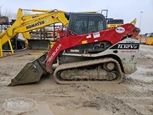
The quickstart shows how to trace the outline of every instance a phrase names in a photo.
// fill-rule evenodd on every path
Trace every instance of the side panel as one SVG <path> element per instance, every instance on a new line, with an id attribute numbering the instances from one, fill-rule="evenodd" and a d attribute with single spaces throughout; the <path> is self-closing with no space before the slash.
<path id="1" fill-rule="evenodd" d="M 120 57 L 118 58 L 122 61 L 121 62 L 123 68 L 123 72 L 126 74 L 130 74 L 136 71 L 137 69 L 137 61 L 139 50 L 139 42 L 138 40 L 127 38 L 129 39 L 126 39 L 120 42 L 113 46 L 109 49 L 108 50 L 112 51 L 112 53 L 118 57 Z"/>
<path id="2" fill-rule="evenodd" d="M 103 58 L 104 57 L 111 57 L 117 60 L 120 64 L 122 68 L 122 71 L 126 74 L 130 74 L 136 71 L 137 69 L 137 62 L 139 51 L 139 41 L 135 39 L 131 38 L 126 38 L 128 39 L 125 39 L 115 44 L 106 50 L 102 52 L 95 54 L 73 54 L 63 53 L 63 55 L 69 56 L 88 57 L 95 57 L 93 58 L 99 57 Z"/>

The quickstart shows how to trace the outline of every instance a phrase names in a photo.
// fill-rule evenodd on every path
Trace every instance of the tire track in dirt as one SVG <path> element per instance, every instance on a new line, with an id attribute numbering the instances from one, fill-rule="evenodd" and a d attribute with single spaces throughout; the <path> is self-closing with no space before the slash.
<path id="1" fill-rule="evenodd" d="M 80 96 L 69 99 L 69 100 L 57 103 L 56 105 L 60 106 L 64 106 L 68 108 L 78 109 L 83 108 L 94 108 L 98 110 L 105 109 L 105 110 L 110 112 L 111 114 L 112 115 L 117 115 L 121 114 L 126 115 L 143 115 L 143 114 L 139 112 L 134 108 L 125 103 L 122 99 L 118 99 L 105 93 L 104 93 L 89 85 L 82 84 L 78 84 L 76 85 L 71 85 L 71 89 L 72 87 L 75 92 L 74 95 L 78 94 L 79 92 Z"/>
<path id="2" fill-rule="evenodd" d="M 89 101 L 84 103 L 84 105 L 82 106 L 89 107 L 96 105 L 97 110 L 98 109 L 105 108 L 107 110 L 112 111 L 110 112 L 114 115 L 119 115 L 119 114 L 123 115 L 121 114 L 126 115 L 143 115 L 143 114 L 139 112 L 134 108 L 125 103 L 123 100 L 112 97 L 105 94 L 100 94 L 99 96 L 95 97 Z"/>
<path id="3" fill-rule="evenodd" d="M 118 88 L 114 86 L 114 88 L 108 89 L 103 91 L 108 97 L 109 95 L 111 99 L 112 97 L 119 101 L 120 101 L 127 105 L 132 109 L 132 108 L 136 110 L 139 113 L 137 114 L 152 115 L 153 113 L 153 84 L 150 82 L 146 82 L 138 80 L 128 79 L 123 83 L 119 84 L 121 88 Z M 114 99 L 114 104 L 116 103 Z M 118 106 L 117 103 L 115 107 Z M 122 113 L 121 111 L 118 113 Z M 133 113 L 129 113 L 131 114 L 133 115 Z M 133 112 L 135 111 L 133 110 L 132 110 Z M 126 111 L 129 109 L 125 110 Z M 125 106 L 124 104 L 123 106 Z"/>

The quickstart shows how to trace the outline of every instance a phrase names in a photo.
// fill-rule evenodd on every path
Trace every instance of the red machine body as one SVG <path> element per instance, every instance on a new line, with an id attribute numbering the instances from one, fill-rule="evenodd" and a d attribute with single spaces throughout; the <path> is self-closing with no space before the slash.
<path id="1" fill-rule="evenodd" d="M 54 60 L 58 55 L 60 52 L 64 50 L 78 45 L 85 44 L 93 43 L 94 42 L 107 41 L 111 43 L 113 45 L 125 38 L 128 37 L 136 38 L 136 37 L 140 31 L 139 29 L 134 26 L 135 25 L 128 23 L 130 24 L 125 24 L 119 27 L 114 28 L 112 29 L 108 29 L 97 32 L 90 33 L 81 35 L 73 35 L 69 34 L 70 32 L 70 30 L 67 30 L 65 36 L 57 39 L 54 45 L 50 50 L 47 57 L 46 68 L 47 72 L 52 73 L 52 67 L 51 67 Z"/>

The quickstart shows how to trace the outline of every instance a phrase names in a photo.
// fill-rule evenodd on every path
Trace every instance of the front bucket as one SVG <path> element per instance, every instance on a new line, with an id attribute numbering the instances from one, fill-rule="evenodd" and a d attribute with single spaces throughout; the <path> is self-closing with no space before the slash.
<path id="1" fill-rule="evenodd" d="M 41 61 L 42 57 L 46 56 L 44 55 L 34 61 L 26 64 L 23 69 L 19 72 L 15 78 L 11 80 L 11 84 L 10 82 L 9 86 L 13 86 L 17 85 L 30 83 L 37 82 L 38 82 L 43 74 L 46 74 L 46 72 L 44 68 L 44 65 Z"/>

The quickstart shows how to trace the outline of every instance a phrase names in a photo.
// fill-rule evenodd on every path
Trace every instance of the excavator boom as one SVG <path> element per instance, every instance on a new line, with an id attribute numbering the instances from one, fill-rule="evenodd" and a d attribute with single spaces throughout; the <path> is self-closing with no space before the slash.
<path id="1" fill-rule="evenodd" d="M 30 39 L 30 34 L 28 33 L 32 30 L 40 29 L 40 28 L 53 24 L 57 23 L 61 23 L 66 26 L 68 23 L 68 21 L 66 17 L 65 16 L 65 12 L 60 10 L 43 10 L 45 11 L 41 10 L 31 10 L 34 11 L 40 12 L 42 13 L 34 14 L 24 15 L 23 11 L 21 10 L 24 10 L 19 8 L 18 10 L 17 17 L 16 21 L 8 28 L 4 32 L 0 34 L 0 44 L 1 42 L 0 47 L 1 47 L 0 50 L 0 54 L 2 54 L 2 46 L 11 39 L 15 37 L 16 35 L 20 33 L 24 35 L 22 36 L 26 38 L 26 39 Z"/>

